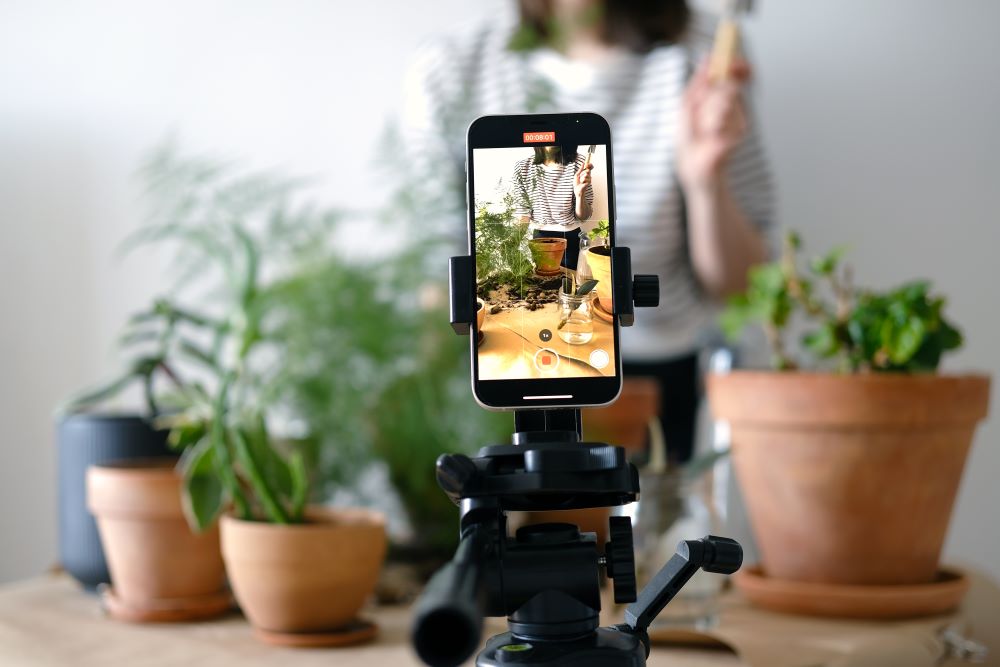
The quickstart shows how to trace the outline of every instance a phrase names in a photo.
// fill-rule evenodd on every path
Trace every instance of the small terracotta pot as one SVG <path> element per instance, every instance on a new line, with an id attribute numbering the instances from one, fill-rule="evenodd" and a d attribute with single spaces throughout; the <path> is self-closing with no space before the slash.
<path id="1" fill-rule="evenodd" d="M 822 583 L 865 585 L 931 583 L 936 577 L 940 553 L 976 424 L 988 413 L 989 377 L 886 374 L 847 375 L 740 371 L 707 378 L 712 413 L 731 425 L 734 466 L 747 503 L 765 574 L 776 579 Z"/>
<path id="2" fill-rule="evenodd" d="M 567 246 L 567 240 L 563 238 L 553 238 L 542 237 L 529 240 L 528 244 L 535 267 L 535 273 L 542 276 L 556 276 L 562 273 L 561 263 Z"/>
<path id="3" fill-rule="evenodd" d="M 234 595 L 252 625 L 262 630 L 280 633 L 324 632 L 342 628 L 356 619 L 359 610 L 373 593 L 386 551 L 385 521 L 383 515 L 377 512 L 361 509 L 313 508 L 307 514 L 308 524 L 284 525 L 246 521 L 227 516 L 221 519 L 222 550 Z"/>
<path id="4" fill-rule="evenodd" d="M 476 311 L 477 325 L 477 332 L 481 332 L 484 323 L 486 312 L 486 306 L 485 302 L 481 299 L 477 299 L 477 307 Z"/>
<path id="5" fill-rule="evenodd" d="M 150 609 L 162 606 L 165 602 L 204 598 L 218 594 L 224 590 L 225 578 L 217 525 L 199 535 L 192 532 L 185 520 L 181 502 L 181 477 L 175 472 L 173 460 L 157 462 L 151 461 L 91 466 L 87 473 L 87 504 L 96 519 L 116 596 L 124 604 L 135 609 Z"/>
<path id="6" fill-rule="evenodd" d="M 611 258 L 610 249 L 606 246 L 591 247 L 586 253 L 587 261 L 594 279 L 598 281 L 596 288 L 601 307 L 607 312 L 613 312 L 613 287 L 611 275 Z"/>

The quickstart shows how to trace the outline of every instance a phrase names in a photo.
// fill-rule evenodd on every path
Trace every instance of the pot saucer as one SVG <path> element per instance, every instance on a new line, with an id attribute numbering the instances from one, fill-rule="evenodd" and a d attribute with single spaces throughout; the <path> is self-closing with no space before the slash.
<path id="1" fill-rule="evenodd" d="M 900 619 L 941 614 L 953 611 L 960 603 L 970 584 L 964 573 L 957 569 L 941 568 L 934 581 L 926 584 L 873 585 L 849 585 L 790 581 L 767 578 L 758 565 L 744 568 L 733 576 L 736 587 L 754 605 L 771 611 L 829 617 L 864 619 Z"/>
<path id="2" fill-rule="evenodd" d="M 231 610 L 233 606 L 233 599 L 230 591 L 221 591 L 212 595 L 187 598 L 152 600 L 148 606 L 137 606 L 121 599 L 111 586 L 104 585 L 98 588 L 102 608 L 108 616 L 120 621 L 140 623 L 161 623 L 184 622 L 206 619 L 222 615 Z"/>
<path id="3" fill-rule="evenodd" d="M 612 324 L 614 320 L 614 315 L 607 310 L 600 302 L 599 297 L 595 297 L 592 311 L 599 319 Z"/>
<path id="4" fill-rule="evenodd" d="M 324 648 L 356 645 L 370 641 L 376 637 L 379 628 L 374 622 L 363 619 L 356 619 L 349 624 L 339 629 L 325 632 L 307 632 L 299 633 L 270 631 L 255 627 L 253 631 L 258 638 L 265 643 L 277 646 L 300 648 Z"/>

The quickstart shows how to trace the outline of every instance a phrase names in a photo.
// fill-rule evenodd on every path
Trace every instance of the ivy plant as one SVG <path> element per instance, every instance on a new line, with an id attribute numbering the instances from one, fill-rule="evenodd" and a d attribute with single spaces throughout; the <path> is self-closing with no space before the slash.
<path id="1" fill-rule="evenodd" d="M 936 370 L 944 353 L 959 348 L 963 342 L 961 332 L 944 317 L 945 298 L 932 293 L 929 281 L 913 281 L 884 292 L 853 287 L 851 267 L 843 262 L 844 248 L 837 248 L 814 258 L 803 268 L 799 255 L 802 247 L 801 238 L 792 231 L 784 238 L 782 254 L 778 261 L 757 266 L 750 270 L 746 291 L 731 298 L 720 319 L 720 325 L 729 338 L 736 339 L 748 324 L 762 325 L 770 347 L 773 366 L 778 369 L 794 369 L 799 365 L 785 346 L 787 330 L 795 315 L 806 319 L 807 329 L 801 340 L 802 346 L 817 359 L 832 361 L 841 371 L 912 372 Z"/>

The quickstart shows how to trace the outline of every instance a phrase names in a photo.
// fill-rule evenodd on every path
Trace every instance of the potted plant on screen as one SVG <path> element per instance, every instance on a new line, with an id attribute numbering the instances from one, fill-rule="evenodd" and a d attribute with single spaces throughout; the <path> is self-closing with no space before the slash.
<path id="1" fill-rule="evenodd" d="M 788 234 L 780 261 L 752 268 L 746 293 L 732 299 L 721 319 L 724 329 L 733 337 L 749 324 L 762 325 L 770 345 L 774 371 L 740 371 L 708 377 L 708 393 L 713 414 L 731 425 L 733 459 L 760 552 L 762 572 L 772 580 L 842 585 L 930 585 L 939 576 L 939 556 L 975 427 L 988 413 L 989 377 L 938 373 L 942 355 L 961 346 L 963 337 L 945 315 L 945 299 L 934 293 L 927 281 L 914 281 L 886 291 L 856 288 L 838 249 L 811 261 L 806 271 L 801 266 L 799 237 Z M 791 322 L 800 317 L 806 325 L 801 347 L 814 358 L 818 370 L 806 372 L 785 344 Z"/>

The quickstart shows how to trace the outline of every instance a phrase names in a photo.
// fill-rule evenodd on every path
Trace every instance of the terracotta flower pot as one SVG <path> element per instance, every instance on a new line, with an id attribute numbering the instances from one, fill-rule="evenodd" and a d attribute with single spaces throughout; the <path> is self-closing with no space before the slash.
<path id="1" fill-rule="evenodd" d="M 708 393 L 714 417 L 731 423 L 734 465 L 747 503 L 765 574 L 776 579 L 837 584 L 916 584 L 934 581 L 953 505 L 976 424 L 988 413 L 989 377 L 885 374 L 848 375 L 758 372 L 735 372 L 708 377 Z"/>
<path id="2" fill-rule="evenodd" d="M 234 595 L 251 624 L 261 630 L 277 633 L 304 633 L 336 630 L 352 623 L 364 603 L 373 593 L 386 551 L 385 519 L 380 513 L 361 509 L 314 508 L 308 514 L 309 524 L 283 525 L 245 521 L 226 516 L 221 519 L 222 550 Z"/>
<path id="3" fill-rule="evenodd" d="M 562 273 L 561 264 L 567 245 L 566 238 L 551 238 L 541 237 L 529 240 L 528 244 L 535 267 L 536 274 L 543 276 L 556 276 Z"/>
<path id="4" fill-rule="evenodd" d="M 217 526 L 201 534 L 194 534 L 186 523 L 181 504 L 181 480 L 170 460 L 158 462 L 151 461 L 91 466 L 87 474 L 87 503 L 96 519 L 116 598 L 131 609 L 140 610 L 161 608 L 168 604 L 217 596 L 224 590 L 225 576 Z"/>
<path id="5" fill-rule="evenodd" d="M 146 418 L 135 415 L 124 415 L 93 413 L 78 413 L 65 416 L 58 423 L 57 433 L 59 561 L 62 567 L 86 588 L 91 590 L 103 583 L 110 583 L 110 578 L 96 523 L 87 506 L 86 479 L 88 469 L 91 465 L 159 457 L 176 459 L 167 446 L 167 431 L 154 429 Z"/>
<path id="6" fill-rule="evenodd" d="M 477 326 L 476 331 L 481 332 L 485 320 L 486 310 L 486 306 L 485 302 L 481 299 L 477 299 L 477 306 L 476 310 Z"/>
<path id="7" fill-rule="evenodd" d="M 613 285 L 611 277 L 611 260 L 610 249 L 606 246 L 591 247 L 586 253 L 587 261 L 594 279 L 598 281 L 596 288 L 600 304 L 606 312 L 613 312 Z"/>

